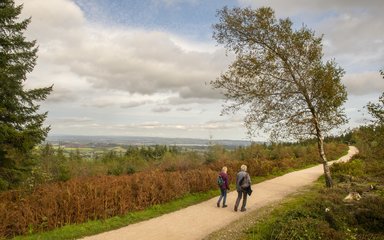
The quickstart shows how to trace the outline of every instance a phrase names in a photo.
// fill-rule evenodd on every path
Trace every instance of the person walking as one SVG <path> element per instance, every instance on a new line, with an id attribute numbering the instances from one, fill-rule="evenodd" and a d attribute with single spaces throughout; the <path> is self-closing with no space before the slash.
<path id="1" fill-rule="evenodd" d="M 247 195 L 248 194 L 250 195 L 252 192 L 250 185 L 251 187 L 251 180 L 249 175 L 247 172 L 247 166 L 245 165 L 241 165 L 241 170 L 237 173 L 236 180 L 236 188 L 238 195 L 234 208 L 234 211 L 237 211 L 241 199 L 243 199 L 241 209 L 242 212 L 246 211 Z"/>
<path id="2" fill-rule="evenodd" d="M 218 183 L 220 190 L 221 194 L 217 202 L 217 207 L 220 207 L 220 203 L 222 199 L 223 200 L 223 204 L 222 207 L 224 208 L 228 206 L 226 204 L 227 190 L 231 189 L 229 187 L 228 175 L 227 172 L 227 167 L 224 166 L 221 171 L 218 178 Z"/>

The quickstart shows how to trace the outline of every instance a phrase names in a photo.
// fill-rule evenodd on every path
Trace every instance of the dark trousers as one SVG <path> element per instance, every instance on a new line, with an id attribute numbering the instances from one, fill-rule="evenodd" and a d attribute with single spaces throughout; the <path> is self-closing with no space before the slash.
<path id="1" fill-rule="evenodd" d="M 242 191 L 237 191 L 238 195 L 237 199 L 236 200 L 235 206 L 235 210 L 237 210 L 240 202 L 243 197 L 243 200 L 241 209 L 245 209 L 247 201 L 247 195 L 246 191 L 240 190 Z"/>
<path id="2" fill-rule="evenodd" d="M 223 205 L 226 205 L 227 189 L 224 189 L 220 188 L 221 194 L 219 198 L 217 203 L 220 204 L 220 203 L 223 198 Z"/>

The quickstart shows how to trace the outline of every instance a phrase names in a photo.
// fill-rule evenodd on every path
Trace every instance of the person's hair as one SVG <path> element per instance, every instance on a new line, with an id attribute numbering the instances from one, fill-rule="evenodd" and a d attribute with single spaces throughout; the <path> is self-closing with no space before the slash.
<path id="1" fill-rule="evenodd" d="M 222 172 L 225 172 L 226 174 L 227 170 L 227 167 L 225 166 L 223 167 L 222 168 Z"/>
<path id="2" fill-rule="evenodd" d="M 245 165 L 241 165 L 241 170 L 243 171 L 247 171 L 247 166 Z"/>

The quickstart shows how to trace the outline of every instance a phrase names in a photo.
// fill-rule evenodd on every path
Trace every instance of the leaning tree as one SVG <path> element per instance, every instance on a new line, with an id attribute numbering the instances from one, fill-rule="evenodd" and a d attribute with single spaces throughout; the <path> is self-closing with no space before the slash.
<path id="1" fill-rule="evenodd" d="M 19 17 L 22 9 L 22 5 L 16 6 L 13 0 L 2 0 L 0 3 L 0 108 L 0 190 L 16 184 L 20 181 L 25 170 L 26 163 L 29 159 L 28 155 L 36 144 L 40 143 L 46 136 L 49 128 L 42 126 L 47 114 L 38 112 L 39 106 L 35 102 L 44 100 L 51 91 L 53 87 L 30 89 L 25 89 L 24 85 L 27 73 L 31 72 L 35 66 L 37 55 L 36 41 L 27 41 L 23 34 L 30 22 L 30 19 L 20 20 Z"/>
<path id="2" fill-rule="evenodd" d="M 230 9 L 226 7 L 218 11 L 219 22 L 213 26 L 214 30 L 213 36 L 219 44 L 223 44 L 229 52 L 233 52 L 236 58 L 225 73 L 211 83 L 214 88 L 220 89 L 226 98 L 226 104 L 223 110 L 224 113 L 236 112 L 245 108 L 245 125 L 251 135 L 256 129 L 263 129 L 275 136 L 284 137 L 292 137 L 298 139 L 311 138 L 316 137 L 318 144 L 318 150 L 323 163 L 326 182 L 326 186 L 331 187 L 333 184 L 324 148 L 324 136 L 331 130 L 347 122 L 342 104 L 347 100 L 347 95 L 344 85 L 340 82 L 344 72 L 333 60 L 323 62 L 322 43 L 322 37 L 316 37 L 313 31 L 304 26 L 297 30 L 293 29 L 293 23 L 289 18 L 277 20 L 273 10 L 267 6 L 256 10 L 249 8 L 236 8 Z"/>

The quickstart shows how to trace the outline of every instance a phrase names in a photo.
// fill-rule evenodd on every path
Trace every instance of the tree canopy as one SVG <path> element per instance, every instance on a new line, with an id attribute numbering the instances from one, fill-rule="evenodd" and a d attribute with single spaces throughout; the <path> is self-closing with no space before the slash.
<path id="1" fill-rule="evenodd" d="M 236 112 L 241 109 L 246 108 L 245 124 L 250 133 L 257 129 L 262 129 L 276 136 L 298 138 L 296 139 L 317 137 L 319 145 L 319 151 L 325 167 L 328 168 L 323 146 L 324 134 L 348 121 L 342 106 L 347 98 L 345 87 L 341 82 L 344 71 L 338 66 L 334 60 L 323 61 L 322 44 L 322 37 L 316 37 L 313 31 L 304 26 L 297 30 L 293 29 L 293 23 L 289 18 L 277 20 L 273 10 L 267 6 L 256 10 L 249 8 L 236 8 L 230 9 L 226 7 L 218 11 L 219 22 L 213 26 L 214 30 L 213 36 L 219 44 L 223 44 L 227 50 L 235 53 L 236 58 L 227 71 L 211 83 L 214 88 L 221 89 L 227 100 L 227 104 L 223 110 L 224 113 Z"/>
<path id="2" fill-rule="evenodd" d="M 27 74 L 31 72 L 36 64 L 37 54 L 36 41 L 27 41 L 23 34 L 29 24 L 31 19 L 20 20 L 19 16 L 22 10 L 22 6 L 15 6 L 14 0 L 3 0 L 0 4 L 0 113 L 0 188 L 12 185 L 17 184 L 20 180 L 25 163 L 28 159 L 28 155 L 35 145 L 44 140 L 49 130 L 49 127 L 44 127 L 43 123 L 48 113 L 38 113 L 39 105 L 35 102 L 44 100 L 51 91 L 52 87 L 29 89 L 25 89 L 24 84 L 27 78 Z"/>
<path id="3" fill-rule="evenodd" d="M 245 123 L 248 129 L 263 128 L 269 131 L 273 131 L 284 137 L 290 136 L 297 137 L 316 136 L 316 124 L 322 132 L 326 132 L 346 122 L 346 118 L 341 105 L 347 100 L 347 94 L 345 88 L 340 82 L 344 72 L 333 60 L 322 63 L 322 38 L 315 36 L 313 31 L 304 26 L 298 30 L 293 30 L 291 19 L 276 19 L 272 8 L 262 8 L 255 10 L 248 8 L 243 9 L 237 8 L 231 9 L 225 8 L 217 12 L 220 19 L 219 23 L 214 25 L 214 38 L 228 49 L 236 54 L 236 59 L 225 73 L 211 84 L 216 88 L 223 90 L 228 102 L 224 112 L 236 111 L 246 106 L 248 107 Z"/>
<path id="4" fill-rule="evenodd" d="M 367 107 L 368 111 L 373 118 L 374 118 L 374 122 L 379 125 L 384 125 L 384 91 L 381 96 L 379 98 L 379 103 L 375 103 L 369 102 L 367 105 Z M 384 72 L 382 69 L 380 72 L 384 80 Z"/>

